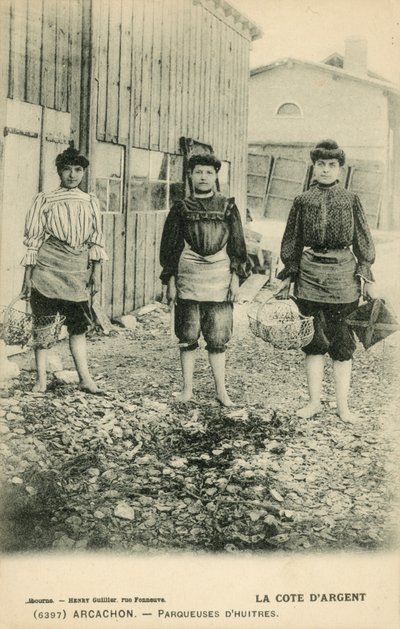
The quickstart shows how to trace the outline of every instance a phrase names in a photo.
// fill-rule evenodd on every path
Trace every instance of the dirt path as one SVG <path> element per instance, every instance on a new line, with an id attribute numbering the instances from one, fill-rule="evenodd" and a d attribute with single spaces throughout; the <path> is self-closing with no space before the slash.
<path id="1" fill-rule="evenodd" d="M 180 378 L 177 350 L 169 335 L 169 321 L 165 306 L 143 317 L 136 329 L 110 337 L 94 337 L 89 343 L 90 362 L 97 377 L 105 384 L 110 394 L 105 398 L 82 394 L 72 385 L 56 385 L 45 396 L 29 394 L 34 374 L 26 369 L 0 403 L 1 452 L 3 463 L 1 530 L 4 551 L 35 550 L 52 548 L 75 550 L 102 548 L 117 551 L 197 550 L 202 551 L 281 550 L 382 549 L 392 545 L 398 519 L 396 487 L 399 452 L 399 431 L 394 412 L 399 394 L 397 337 L 366 352 L 356 351 L 351 403 L 361 419 L 354 425 L 345 424 L 335 415 L 331 368 L 327 365 L 324 411 L 312 420 L 299 420 L 293 413 L 307 395 L 300 351 L 278 351 L 249 333 L 244 305 L 235 311 L 235 335 L 227 356 L 228 388 L 238 407 L 224 411 L 214 399 L 210 372 L 204 350 L 199 351 L 196 367 L 196 400 L 187 404 L 177 404 L 170 393 L 179 390 Z M 68 349 L 63 342 L 57 349 L 68 368 Z M 18 358 L 22 367 L 30 361 L 29 355 Z"/>

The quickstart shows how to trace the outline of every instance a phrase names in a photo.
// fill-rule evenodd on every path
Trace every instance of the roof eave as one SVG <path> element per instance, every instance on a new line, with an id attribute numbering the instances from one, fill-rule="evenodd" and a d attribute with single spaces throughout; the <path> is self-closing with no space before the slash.
<path id="1" fill-rule="evenodd" d="M 290 63 L 309 66 L 313 68 L 322 70 L 338 77 L 365 83 L 390 92 L 400 96 L 400 89 L 388 81 L 384 80 L 383 81 L 369 77 L 364 77 L 351 74 L 340 68 L 326 64 L 287 57 L 287 58 L 278 59 L 273 63 L 250 70 L 250 77 Z"/>
<path id="2" fill-rule="evenodd" d="M 231 3 L 224 0 L 192 0 L 196 4 L 202 4 L 214 13 L 219 10 L 222 11 L 226 19 L 231 20 L 236 24 L 240 24 L 241 28 L 248 32 L 250 41 L 254 41 L 263 37 L 263 31 L 251 20 L 247 16 L 237 9 Z"/>

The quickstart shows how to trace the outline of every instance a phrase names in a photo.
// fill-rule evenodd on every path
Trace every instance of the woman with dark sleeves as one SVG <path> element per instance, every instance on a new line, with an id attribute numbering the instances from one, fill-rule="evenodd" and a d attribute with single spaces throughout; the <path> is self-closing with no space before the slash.
<path id="1" fill-rule="evenodd" d="M 214 379 L 217 399 L 223 406 L 233 406 L 225 387 L 225 350 L 233 329 L 233 302 L 237 300 L 240 276 L 245 277 L 245 266 L 247 255 L 240 215 L 233 198 L 227 198 L 215 191 L 216 179 L 222 163 L 211 154 L 192 155 L 187 164 L 194 194 L 173 205 L 165 222 L 160 249 L 161 277 L 163 284 L 167 284 L 167 299 L 170 304 L 175 304 L 175 333 L 179 342 L 183 382 L 183 390 L 179 397 L 181 401 L 191 400 L 193 393 L 193 375 L 195 359 L 195 351 L 198 347 L 198 341 L 201 332 L 207 344 L 208 356 Z"/>
<path id="2" fill-rule="evenodd" d="M 333 140 L 323 140 L 310 152 L 314 168 L 314 181 L 309 190 L 296 197 L 290 212 L 281 245 L 281 257 L 285 267 L 278 276 L 281 281 L 278 298 L 287 298 L 291 283 L 294 282 L 294 294 L 302 314 L 314 317 L 314 336 L 310 343 L 304 347 L 306 372 L 310 399 L 307 405 L 296 413 L 305 419 L 311 417 L 320 411 L 324 368 L 324 356 L 327 352 L 332 359 L 338 415 L 345 421 L 352 421 L 348 403 L 353 353 L 355 349 L 354 336 L 345 319 L 358 305 L 362 286 L 364 298 L 373 298 L 373 278 L 371 267 L 375 259 L 375 249 L 362 205 L 356 194 L 342 188 L 339 181 L 340 168 L 345 164 L 345 154 Z"/>

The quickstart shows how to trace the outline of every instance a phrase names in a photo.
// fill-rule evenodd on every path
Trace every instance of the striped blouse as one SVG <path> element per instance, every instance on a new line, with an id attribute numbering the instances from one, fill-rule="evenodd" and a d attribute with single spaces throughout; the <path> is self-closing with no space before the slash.
<path id="1" fill-rule="evenodd" d="M 100 210 L 97 198 L 94 194 L 88 194 L 77 188 L 70 189 L 60 188 L 50 193 L 38 193 L 26 217 L 23 243 L 29 249 L 21 262 L 24 266 L 35 265 L 37 260 L 37 252 L 48 236 L 52 235 L 61 241 L 76 249 L 80 249 L 87 244 L 89 248 L 89 260 L 99 260 L 108 259 L 104 249 L 104 240 L 102 232 Z"/>

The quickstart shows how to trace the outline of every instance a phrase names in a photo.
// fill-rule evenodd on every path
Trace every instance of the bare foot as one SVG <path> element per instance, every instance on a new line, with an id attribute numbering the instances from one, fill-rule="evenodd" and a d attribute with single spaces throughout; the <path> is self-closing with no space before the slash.
<path id="1" fill-rule="evenodd" d="M 186 402 L 190 401 L 193 397 L 193 391 L 190 389 L 184 389 L 182 392 L 175 395 L 177 401 L 180 402 Z"/>
<path id="2" fill-rule="evenodd" d="M 341 411 L 337 410 L 336 413 L 343 422 L 350 423 L 355 423 L 357 422 L 359 418 L 347 408 L 348 409 L 344 409 Z"/>
<path id="3" fill-rule="evenodd" d="M 219 394 L 218 393 L 216 398 L 220 403 L 220 404 L 226 407 L 234 407 L 235 403 L 230 399 L 226 391 Z"/>
<path id="4" fill-rule="evenodd" d="M 92 380 L 87 380 L 89 381 L 82 381 L 78 386 L 78 388 L 84 392 L 96 395 L 103 395 L 104 391 Z"/>
<path id="5" fill-rule="evenodd" d="M 47 382 L 38 380 L 35 384 L 32 389 L 32 392 L 37 393 L 42 393 L 46 392 L 47 388 Z"/>
<path id="6" fill-rule="evenodd" d="M 304 407 L 298 410 L 296 413 L 297 416 L 304 419 L 308 419 L 312 417 L 323 410 L 321 404 L 315 404 L 309 403 Z"/>

